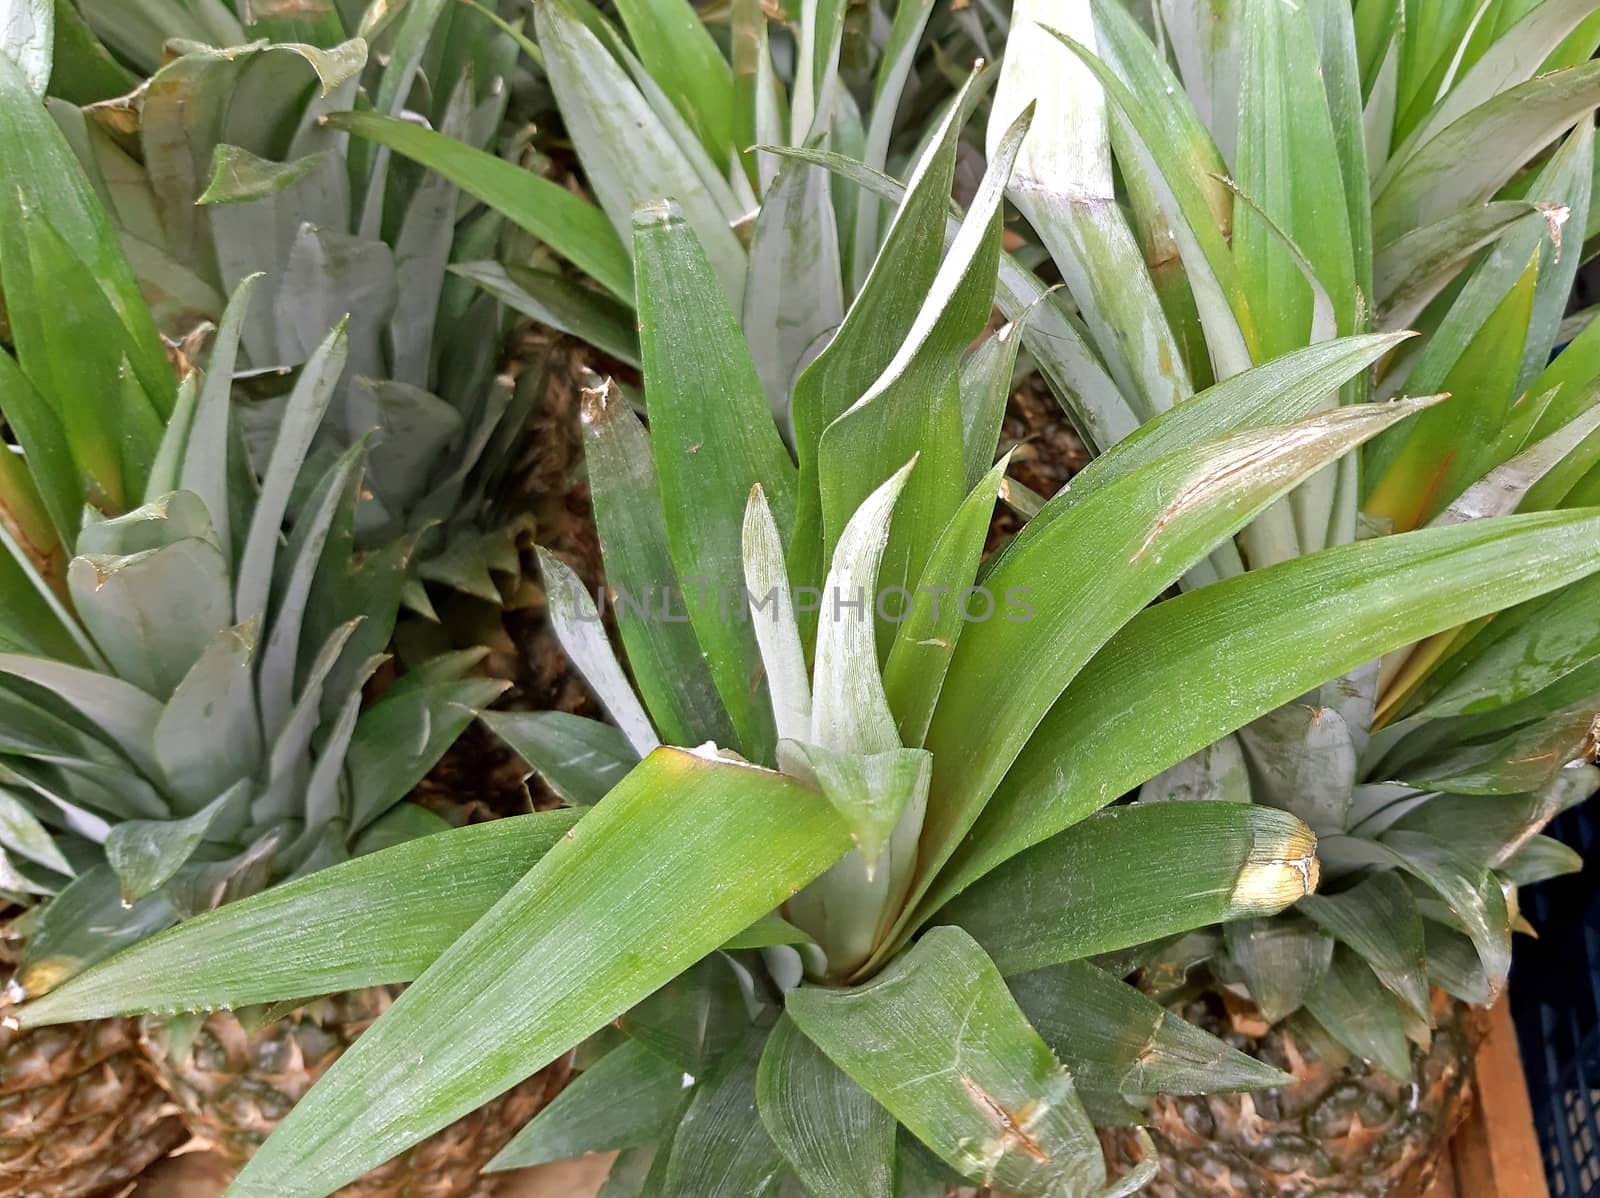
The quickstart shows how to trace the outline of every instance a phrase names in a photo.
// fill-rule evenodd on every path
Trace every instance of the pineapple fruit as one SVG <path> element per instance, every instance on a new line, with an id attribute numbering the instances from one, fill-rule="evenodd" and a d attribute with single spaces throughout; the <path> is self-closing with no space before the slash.
<path id="1" fill-rule="evenodd" d="M 1371 1198 L 1426 1194 L 1437 1172 L 1440 1145 L 1449 1141 L 1475 1097 L 1471 1092 L 1471 1059 L 1481 1038 L 1482 1013 L 1435 990 L 1432 1005 L 1433 1025 L 1428 1047 L 1414 1046 L 1412 1068 L 1404 1080 L 1359 1060 L 1326 1035 L 1300 1023 L 1267 1024 L 1257 1016 L 1235 1021 L 1215 994 L 1179 1006 L 1183 1017 L 1220 1035 L 1228 1044 L 1295 1077 L 1293 1084 L 1254 1093 L 1223 1093 L 1202 1097 L 1161 1095 L 1152 1100 L 1147 1115 L 1149 1132 L 1162 1158 L 1162 1173 L 1142 1191 L 1156 1198 L 1223 1193 L 1249 1198 L 1292 1198 L 1322 1192 Z M 1102 1133 L 1130 1167 L 1137 1159 L 1132 1136 L 1126 1132 Z"/>
<path id="2" fill-rule="evenodd" d="M 103 1020 L 20 1033 L 0 1026 L 0 1190 L 17 1198 L 99 1198 L 117 1193 L 144 1170 L 190 1137 L 167 1096 L 143 1066 L 137 1020 Z"/>
<path id="3" fill-rule="evenodd" d="M 93 1198 L 118 1192 L 152 1163 L 188 1139 L 188 1132 L 166 1095 L 143 1065 L 138 1019 L 112 1019 L 21 1032 L 0 1021 L 0 1191 L 18 1198 Z M 0 942 L 0 953 L 11 947 Z"/>
<path id="4" fill-rule="evenodd" d="M 172 1021 L 149 1015 L 142 1022 L 141 1044 L 165 1091 L 171 1095 L 194 1137 L 236 1169 L 242 1167 L 294 1106 L 361 1033 L 393 1003 L 394 988 L 376 987 L 335 995 L 300 1006 L 286 1015 L 270 1011 L 265 1022 L 226 1010 Z M 554 1097 L 568 1074 L 568 1061 L 562 1059 L 338 1192 L 341 1198 L 458 1198 L 486 1192 L 480 1170 L 518 1129 Z"/>

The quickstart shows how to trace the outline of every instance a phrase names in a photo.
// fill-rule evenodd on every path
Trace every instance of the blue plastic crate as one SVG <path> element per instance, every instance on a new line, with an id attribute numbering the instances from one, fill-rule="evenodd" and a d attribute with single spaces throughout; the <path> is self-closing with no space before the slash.
<path id="1" fill-rule="evenodd" d="M 1600 809 L 1589 803 L 1562 814 L 1547 830 L 1585 856 L 1583 872 L 1528 888 L 1520 894 L 1524 913 L 1538 932 L 1538 939 L 1518 936 L 1510 995 L 1538 1138 L 1553 1198 L 1600 1198 Z"/>

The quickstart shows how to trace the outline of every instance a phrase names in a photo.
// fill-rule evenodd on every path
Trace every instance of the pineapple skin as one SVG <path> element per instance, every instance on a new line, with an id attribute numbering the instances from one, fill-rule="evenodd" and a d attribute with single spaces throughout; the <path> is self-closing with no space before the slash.
<path id="1" fill-rule="evenodd" d="M 10 1198 L 93 1198 L 118 1193 L 144 1170 L 188 1138 L 184 1124 L 146 1067 L 136 1020 L 110 1019 L 20 1032 L 0 1026 L 0 1193 Z"/>
<path id="2" fill-rule="evenodd" d="M 140 1039 L 144 1054 L 161 1085 L 181 1109 L 189 1131 L 236 1169 L 242 1166 L 293 1107 L 352 1042 L 393 1003 L 399 988 L 377 987 L 311 1001 L 274 1023 L 251 1031 L 231 1012 L 210 1013 L 180 1059 L 173 1060 L 166 1024 L 152 1017 L 144 1020 Z M 571 1075 L 570 1060 L 564 1057 L 490 1102 L 336 1193 L 335 1198 L 471 1198 L 488 1193 L 493 1180 L 478 1173 L 511 1136 L 559 1093 Z"/>
<path id="3" fill-rule="evenodd" d="M 1322 1057 L 1313 1045 L 1283 1023 L 1256 1037 L 1231 1029 L 1217 1002 L 1202 998 L 1186 1005 L 1179 1014 L 1299 1079 L 1293 1085 L 1252 1093 L 1157 1097 L 1151 1104 L 1149 1130 L 1160 1157 L 1160 1173 L 1141 1193 L 1164 1198 L 1420 1198 L 1432 1184 L 1442 1153 L 1473 1102 L 1470 1065 L 1484 1031 L 1481 1013 L 1435 991 L 1433 1001 L 1436 1026 L 1428 1050 L 1412 1045 L 1413 1076 L 1403 1083 L 1354 1059 L 1345 1064 Z M 1123 1172 L 1140 1154 L 1131 1134 L 1103 1133 L 1114 1171 Z"/>

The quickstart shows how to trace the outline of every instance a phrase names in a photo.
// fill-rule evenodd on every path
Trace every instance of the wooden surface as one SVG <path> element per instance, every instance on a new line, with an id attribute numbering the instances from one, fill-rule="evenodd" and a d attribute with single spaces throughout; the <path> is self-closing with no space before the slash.
<path id="1" fill-rule="evenodd" d="M 1474 1063 L 1475 1102 L 1473 1111 L 1453 1141 L 1451 1154 L 1427 1198 L 1549 1198 L 1508 1004 L 1504 998 L 1490 1011 L 1488 1032 Z M 500 1176 L 491 1198 L 592 1198 L 605 1180 L 613 1155 L 606 1153 Z M 226 1184 L 226 1174 L 209 1154 L 194 1153 L 167 1159 L 148 1172 L 129 1198 L 217 1198 Z"/>
<path id="2" fill-rule="evenodd" d="M 1549 1198 L 1508 1001 L 1503 996 L 1489 1014 L 1489 1030 L 1474 1062 L 1474 1082 L 1477 1098 L 1470 1116 L 1453 1140 L 1450 1167 L 1426 1198 Z"/>

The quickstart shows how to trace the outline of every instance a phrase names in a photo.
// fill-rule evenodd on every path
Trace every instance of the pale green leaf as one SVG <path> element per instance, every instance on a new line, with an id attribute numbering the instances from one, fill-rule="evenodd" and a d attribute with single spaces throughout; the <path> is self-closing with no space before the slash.
<path id="1" fill-rule="evenodd" d="M 896 1120 L 872 1096 L 838 1067 L 785 1016 L 773 1028 L 760 1061 L 756 1091 L 759 1113 L 767 1131 L 808 1192 L 816 1198 L 894 1198 Z"/>

